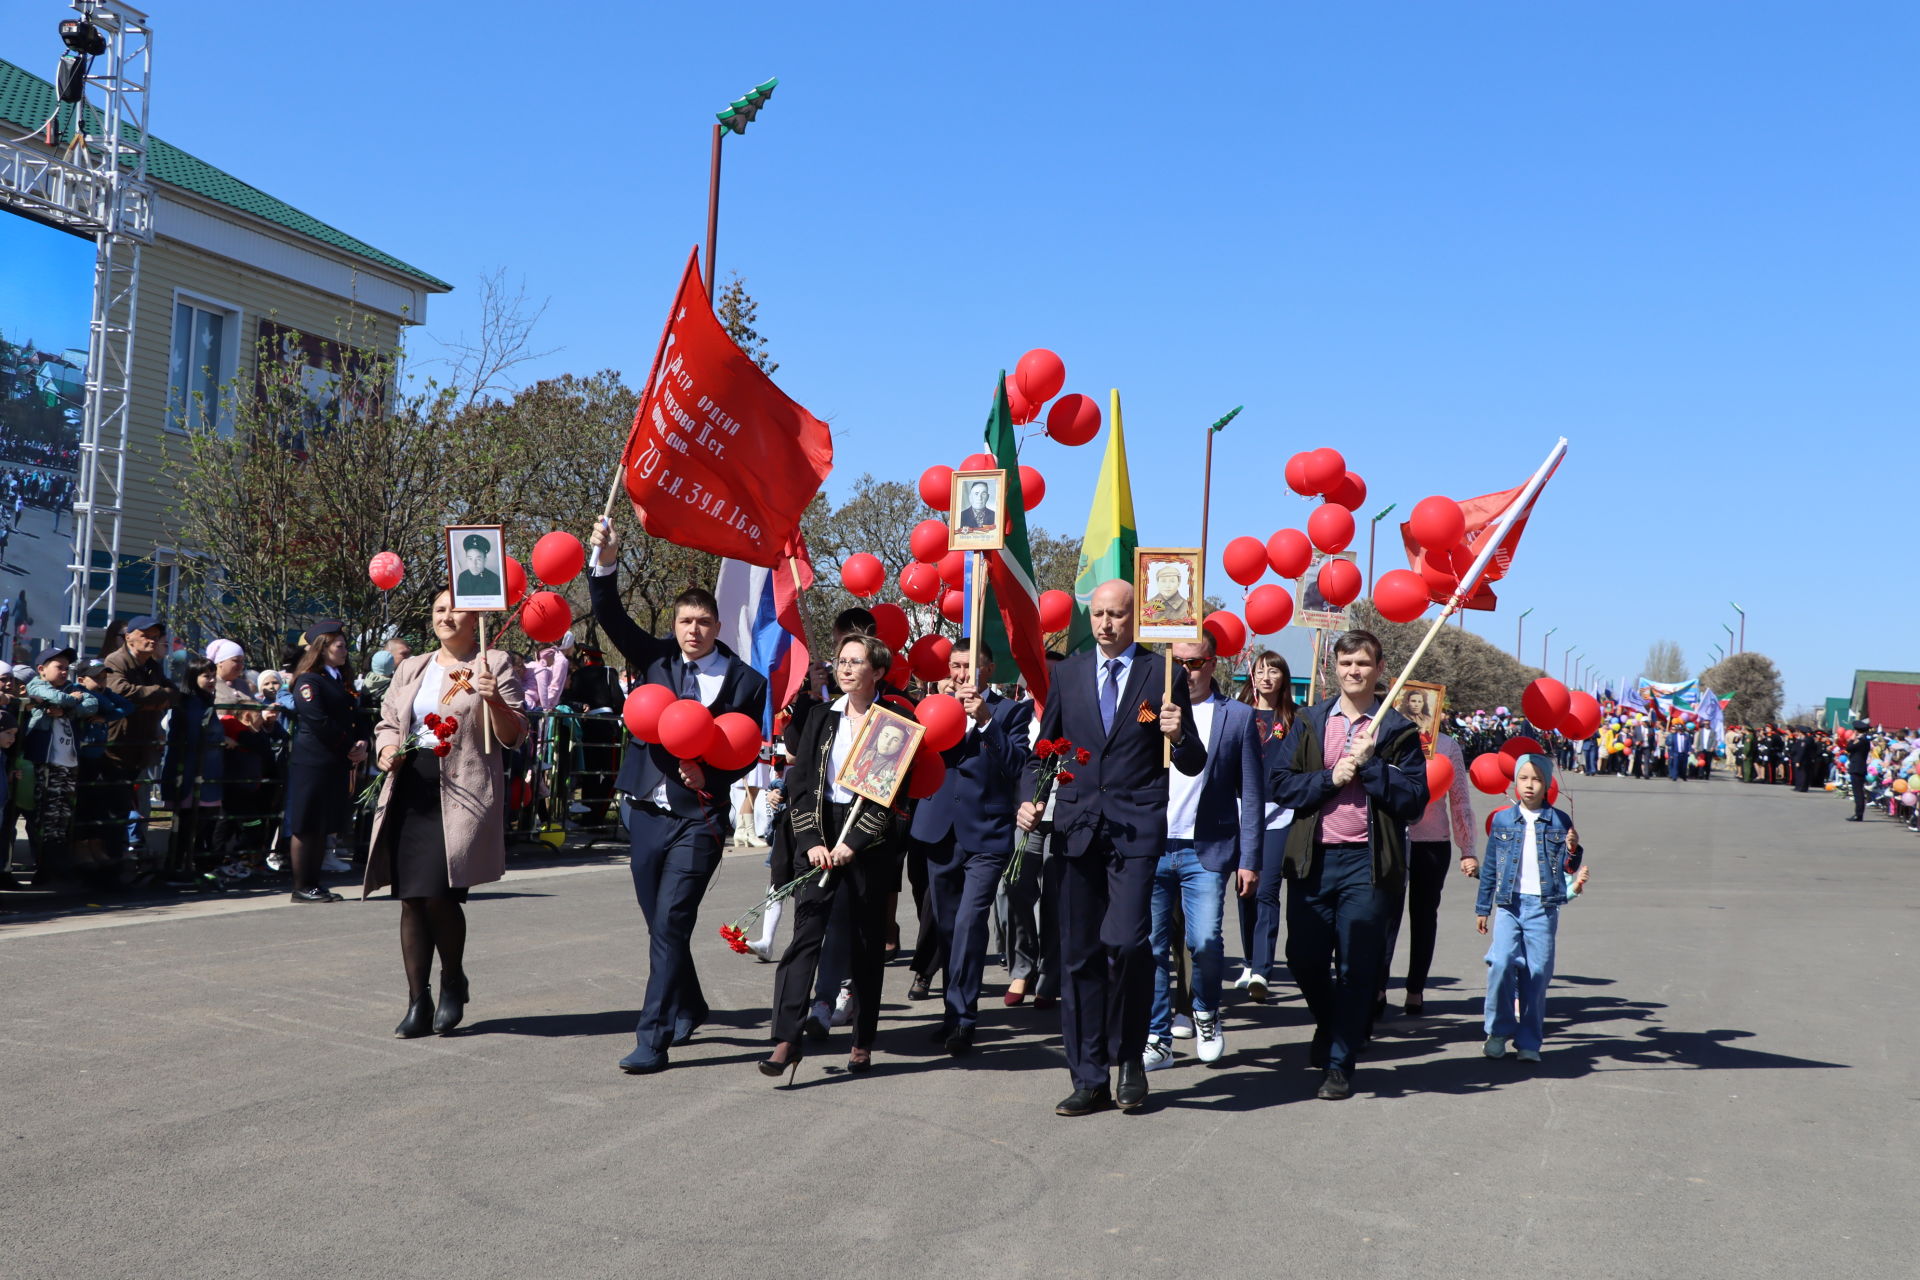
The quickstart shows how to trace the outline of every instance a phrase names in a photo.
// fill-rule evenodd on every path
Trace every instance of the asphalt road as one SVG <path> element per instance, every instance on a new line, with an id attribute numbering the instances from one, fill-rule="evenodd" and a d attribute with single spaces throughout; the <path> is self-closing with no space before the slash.
<path id="1" fill-rule="evenodd" d="M 1210 1069 L 1187 1060 L 1155 1075 L 1149 1111 L 1060 1120 L 1050 1108 L 1068 1090 L 1055 1015 L 1002 1007 L 994 970 L 978 1053 L 960 1065 L 923 1043 L 931 1007 L 904 1004 L 905 971 L 892 968 L 874 1073 L 846 1075 L 844 1030 L 784 1088 L 759 1077 L 773 969 L 728 952 L 714 930 L 761 892 L 759 860 L 730 856 L 710 893 L 697 951 L 717 1020 L 660 1077 L 619 1074 L 643 987 L 645 937 L 623 868 L 604 865 L 517 875 L 472 903 L 470 1024 L 456 1037 L 403 1042 L 390 1038 L 405 1003 L 390 901 L 312 909 L 212 902 L 162 914 L 0 927 L 4 1101 L 0 1273 L 19 1277 L 796 1276 L 1906 1277 L 1915 1273 L 1920 1034 L 1915 1007 L 1920 840 L 1885 820 L 1845 825 L 1840 801 L 1775 788 L 1576 779 L 1569 787 L 1595 872 L 1589 895 L 1564 913 L 1545 1061 L 1535 1069 L 1479 1057 L 1483 943 L 1472 933 L 1470 881 L 1450 884 L 1427 1019 L 1386 1021 L 1346 1103 L 1315 1102 L 1299 999 L 1229 1006 L 1229 1055 Z"/>

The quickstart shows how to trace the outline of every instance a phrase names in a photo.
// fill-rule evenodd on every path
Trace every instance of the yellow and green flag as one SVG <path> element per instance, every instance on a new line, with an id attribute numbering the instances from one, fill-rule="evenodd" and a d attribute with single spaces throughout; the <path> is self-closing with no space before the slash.
<path id="1" fill-rule="evenodd" d="M 1137 538 L 1118 389 L 1111 390 L 1109 422 L 1110 427 L 1106 450 L 1080 554 L 1074 592 L 1076 601 L 1069 633 L 1069 651 L 1078 651 L 1093 645 L 1088 609 L 1092 594 L 1101 583 L 1117 578 L 1130 581 Z"/>

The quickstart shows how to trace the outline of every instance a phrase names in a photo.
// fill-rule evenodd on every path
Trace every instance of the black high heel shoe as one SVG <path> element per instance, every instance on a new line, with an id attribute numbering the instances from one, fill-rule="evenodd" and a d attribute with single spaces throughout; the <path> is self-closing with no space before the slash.
<path id="1" fill-rule="evenodd" d="M 443 973 L 440 1001 L 432 1019 L 432 1032 L 437 1035 L 445 1035 L 453 1031 L 461 1023 L 464 1013 L 464 1004 L 469 1000 L 469 984 L 465 974 L 455 978 Z"/>
<path id="2" fill-rule="evenodd" d="M 850 1055 L 847 1066 L 847 1071 L 851 1074 L 857 1074 L 869 1072 L 872 1067 L 871 1048 L 856 1047 L 850 1049 Z"/>
<path id="3" fill-rule="evenodd" d="M 431 1032 L 434 1019 L 433 997 L 429 989 L 413 1000 L 410 1004 L 406 1015 L 395 1029 L 394 1034 L 396 1038 L 417 1038 L 426 1036 Z"/>
<path id="4" fill-rule="evenodd" d="M 785 1074 L 791 1084 L 804 1055 L 795 1043 L 783 1041 L 776 1045 L 776 1052 L 784 1047 L 788 1056 L 783 1060 L 770 1056 L 756 1065 L 762 1075 L 772 1078 L 777 1078 Z"/>

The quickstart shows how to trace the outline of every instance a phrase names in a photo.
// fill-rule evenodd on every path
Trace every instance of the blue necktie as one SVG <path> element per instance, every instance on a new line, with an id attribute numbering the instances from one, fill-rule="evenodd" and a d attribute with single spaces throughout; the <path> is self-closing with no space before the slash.
<path id="1" fill-rule="evenodd" d="M 1110 733 L 1117 709 L 1118 685 L 1122 663 L 1119 658 L 1107 660 L 1106 667 L 1107 676 L 1100 693 L 1099 708 L 1104 733 Z"/>

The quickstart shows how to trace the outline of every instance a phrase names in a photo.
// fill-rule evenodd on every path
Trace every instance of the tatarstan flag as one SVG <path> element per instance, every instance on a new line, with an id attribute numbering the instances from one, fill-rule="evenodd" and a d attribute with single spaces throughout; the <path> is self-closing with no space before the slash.
<path id="1" fill-rule="evenodd" d="M 982 553 L 988 570 L 988 607 L 982 610 L 981 635 L 993 653 L 993 679 L 1002 682 L 1012 681 L 1016 668 L 1036 702 L 1044 703 L 1048 691 L 1049 671 L 1038 615 L 1038 592 L 1034 581 L 1017 450 L 1003 370 L 997 383 L 985 434 L 987 450 L 1007 476 L 1005 507 L 1006 533 L 1002 550 Z"/>
<path id="2" fill-rule="evenodd" d="M 1099 585 L 1114 578 L 1131 581 L 1137 536 L 1125 447 L 1119 392 L 1115 389 L 1110 392 L 1110 434 L 1080 554 L 1074 592 L 1076 602 L 1069 633 L 1069 651 L 1078 651 L 1093 645 L 1088 610 L 1092 594 Z"/>

